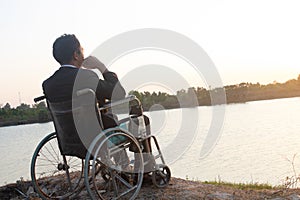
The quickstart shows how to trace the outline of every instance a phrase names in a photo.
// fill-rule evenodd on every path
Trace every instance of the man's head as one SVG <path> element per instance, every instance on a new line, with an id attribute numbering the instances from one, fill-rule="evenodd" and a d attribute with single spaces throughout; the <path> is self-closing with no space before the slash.
<path id="1" fill-rule="evenodd" d="M 84 57 L 82 48 L 79 41 L 74 34 L 65 34 L 56 39 L 53 45 L 53 55 L 56 61 L 60 63 L 61 65 L 65 64 L 69 64 L 73 65 L 77 67 L 81 67 Z"/>

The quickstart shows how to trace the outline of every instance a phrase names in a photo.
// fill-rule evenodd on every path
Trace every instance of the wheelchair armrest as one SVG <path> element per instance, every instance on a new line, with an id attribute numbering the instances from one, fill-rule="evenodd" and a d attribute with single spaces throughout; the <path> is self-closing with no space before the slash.
<path id="1" fill-rule="evenodd" d="M 123 104 L 128 103 L 134 100 L 138 101 L 138 104 L 140 104 L 140 101 L 135 97 L 137 96 L 131 95 L 128 96 L 123 99 L 115 101 L 109 102 L 103 106 L 99 108 L 99 111 L 107 109 L 112 107 L 115 106 Z M 85 95 L 86 94 L 90 93 L 94 95 L 95 97 L 95 92 L 93 90 L 89 88 L 85 88 L 85 89 L 80 90 L 76 92 L 77 96 Z"/>
<path id="2" fill-rule="evenodd" d="M 77 96 L 81 96 L 86 94 L 91 93 L 94 95 L 95 95 L 95 93 L 92 89 L 88 88 L 84 88 L 86 89 L 79 90 L 76 92 Z"/>
<path id="3" fill-rule="evenodd" d="M 123 104 L 128 103 L 131 101 L 136 99 L 137 98 L 133 95 L 130 95 L 128 96 L 123 99 L 111 102 L 110 102 L 99 108 L 99 111 L 103 110 L 119 105 Z"/>

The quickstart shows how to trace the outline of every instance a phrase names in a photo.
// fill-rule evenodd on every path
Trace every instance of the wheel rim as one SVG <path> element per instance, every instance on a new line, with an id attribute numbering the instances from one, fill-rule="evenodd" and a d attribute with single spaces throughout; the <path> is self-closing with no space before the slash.
<path id="1" fill-rule="evenodd" d="M 82 181 L 83 167 L 83 160 L 78 158 L 69 156 L 65 156 L 67 164 L 65 164 L 64 159 L 59 150 L 57 138 L 55 133 L 49 135 L 40 143 L 35 151 L 34 155 L 32 159 L 31 170 L 32 181 L 35 189 L 39 194 L 39 195 L 45 199 L 51 199 L 66 198 L 70 196 L 75 193 L 79 186 Z"/>
<path id="2" fill-rule="evenodd" d="M 108 199 L 112 198 L 117 199 L 134 199 L 137 195 L 139 191 L 142 184 L 143 169 L 143 165 L 139 165 L 137 161 L 132 168 L 126 168 L 126 170 L 122 169 L 121 164 L 115 161 L 115 157 L 116 153 L 125 150 L 128 154 L 129 145 L 125 145 L 124 149 L 120 149 L 120 151 L 111 148 L 106 155 L 100 155 L 104 150 L 102 149 L 111 144 L 110 139 L 117 136 L 124 136 L 127 140 L 126 144 L 132 144 L 136 145 L 139 152 L 135 154 L 135 157 L 143 162 L 141 150 L 135 138 L 129 135 L 122 130 L 118 129 L 113 129 L 113 134 L 111 130 L 103 133 L 111 133 L 106 137 L 102 137 L 100 136 L 96 138 L 90 147 L 89 151 L 86 158 L 86 161 L 91 159 L 93 157 L 91 166 L 91 174 L 88 176 L 92 177 L 91 184 L 86 182 L 86 186 L 91 198 L 94 199 L 98 198 L 103 199 Z M 102 168 L 101 176 L 94 175 L 96 166 L 100 164 Z M 85 169 L 85 173 L 89 170 Z M 139 174 L 134 172 L 139 171 Z M 90 152 L 92 152 L 93 156 L 92 156 Z M 137 170 L 137 165 L 139 167 Z"/>

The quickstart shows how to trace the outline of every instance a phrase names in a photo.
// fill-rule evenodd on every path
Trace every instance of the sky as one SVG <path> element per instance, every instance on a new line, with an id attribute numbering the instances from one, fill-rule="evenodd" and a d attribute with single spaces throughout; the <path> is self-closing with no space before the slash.
<path id="1" fill-rule="evenodd" d="M 1 42 L 0 55 L 1 60 L 0 75 L 0 105 L 8 102 L 13 106 L 17 106 L 20 102 L 29 104 L 33 104 L 33 98 L 42 94 L 41 83 L 60 67 L 52 57 L 52 45 L 55 39 L 65 33 L 74 33 L 79 39 L 87 56 L 99 45 L 114 36 L 127 31 L 144 28 L 157 28 L 171 30 L 187 36 L 201 46 L 214 63 L 219 73 L 224 85 L 236 84 L 242 82 L 249 82 L 265 84 L 272 83 L 273 81 L 284 82 L 290 79 L 297 78 L 300 73 L 300 29 L 299 24 L 300 14 L 299 10 L 300 4 L 299 0 L 253 0 L 249 1 L 239 0 L 196 0 L 192 1 L 154 0 L 150 1 L 136 0 L 121 1 L 112 0 L 108 1 L 92 0 L 47 0 L 41 1 L 25 0 L 9 0 L 0 2 L 0 38 Z M 140 56 L 129 55 L 120 65 L 126 69 L 127 65 L 136 66 Z M 164 54 L 161 53 L 154 58 L 156 63 L 164 61 Z"/>

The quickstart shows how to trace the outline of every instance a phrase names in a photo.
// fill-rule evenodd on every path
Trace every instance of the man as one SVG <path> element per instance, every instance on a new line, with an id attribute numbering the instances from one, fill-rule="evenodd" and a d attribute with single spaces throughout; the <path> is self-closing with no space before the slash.
<path id="1" fill-rule="evenodd" d="M 90 56 L 84 59 L 83 49 L 75 35 L 71 34 L 65 34 L 56 39 L 53 45 L 53 55 L 55 59 L 61 66 L 54 74 L 44 81 L 42 85 L 44 93 L 48 101 L 52 104 L 64 102 L 72 102 L 67 105 L 72 107 L 77 97 L 77 91 L 88 88 L 94 91 L 100 106 L 104 104 L 106 99 L 111 100 L 117 100 L 125 97 L 125 90 L 120 84 L 116 74 L 108 70 L 97 58 Z M 57 134 L 60 141 L 60 147 L 63 153 L 67 155 L 74 155 L 83 158 L 85 157 L 86 150 L 95 136 L 100 133 L 101 129 L 94 110 L 94 115 L 81 117 L 77 120 L 75 115 L 63 116 L 60 120 L 63 124 L 56 125 L 56 131 L 64 134 Z M 102 120 L 104 127 L 104 129 L 116 126 L 119 124 L 110 116 L 102 114 Z M 99 79 L 96 73 L 89 69 L 97 69 L 102 73 L 104 80 Z M 83 64 L 86 69 L 82 68 Z M 94 103 L 95 99 L 90 102 Z"/>
<path id="2" fill-rule="evenodd" d="M 43 88 L 46 98 L 51 102 L 60 102 L 72 100 L 77 91 L 82 89 L 89 88 L 95 92 L 97 100 L 101 106 L 104 104 L 106 99 L 111 100 L 118 100 L 125 97 L 125 90 L 120 84 L 116 74 L 109 71 L 104 64 L 100 62 L 97 58 L 90 56 L 84 59 L 83 49 L 75 35 L 71 34 L 65 34 L 56 39 L 53 45 L 53 55 L 55 59 L 61 66 L 53 75 L 43 82 Z M 117 125 L 109 118 L 111 117 L 104 116 L 103 123 L 105 129 Z M 99 79 L 96 73 L 89 69 L 97 69 L 102 73 L 104 80 Z M 83 64 L 87 69 L 82 69 Z"/>
<path id="3" fill-rule="evenodd" d="M 77 97 L 76 91 L 88 88 L 93 90 L 96 94 L 96 98 L 100 106 L 104 104 L 106 100 L 115 100 L 124 99 L 126 92 L 119 82 L 116 74 L 108 70 L 104 64 L 100 62 L 97 58 L 90 56 L 84 59 L 83 49 L 75 35 L 71 34 L 65 34 L 56 39 L 53 45 L 53 55 L 55 59 L 61 66 L 53 75 L 43 82 L 43 91 L 48 101 L 52 103 L 56 103 L 70 101 Z M 89 144 L 95 136 L 101 132 L 96 126 L 92 124 L 81 131 L 80 130 L 81 127 L 76 126 L 77 122 L 81 121 L 81 119 L 77 120 L 72 120 L 69 130 L 67 127 L 67 136 L 63 136 L 67 142 L 64 146 L 67 151 L 68 152 L 79 157 L 84 157 L 86 150 L 89 146 Z M 117 126 L 118 125 L 117 120 L 114 119 L 113 115 L 102 114 L 102 121 L 105 129 Z M 147 134 L 150 135 L 149 117 L 144 116 Z M 104 80 L 99 79 L 96 73 L 89 69 L 97 69 L 102 73 Z M 119 156 L 118 160 L 122 160 L 121 156 L 127 161 L 127 156 L 125 154 Z M 151 151 L 151 147 L 147 147 L 146 150 Z M 67 126 L 65 123 L 63 126 Z"/>

